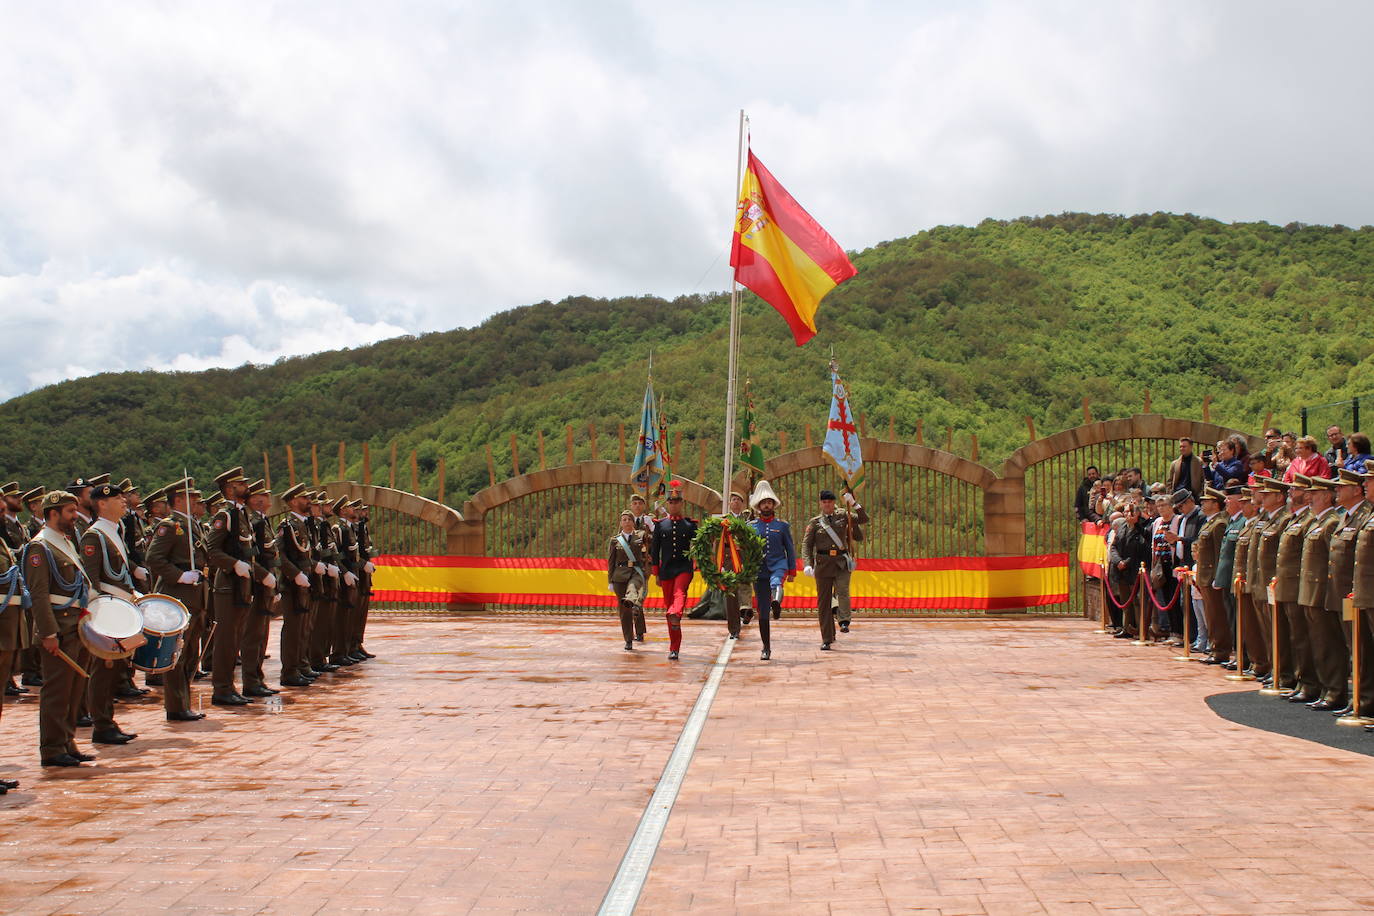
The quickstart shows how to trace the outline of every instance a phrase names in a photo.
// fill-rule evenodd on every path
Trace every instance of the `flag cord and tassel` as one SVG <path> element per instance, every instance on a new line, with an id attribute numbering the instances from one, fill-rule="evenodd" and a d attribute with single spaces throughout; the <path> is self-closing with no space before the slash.
<path id="1" fill-rule="evenodd" d="M 727 515 L 733 465 L 735 441 L 736 383 L 737 367 L 739 300 L 739 286 L 737 275 L 732 275 L 732 284 L 730 306 L 730 322 L 728 340 L 728 360 L 726 419 L 723 466 L 723 483 L 721 491 L 722 506 L 721 511 L 722 516 Z M 744 157 L 746 116 L 740 109 L 737 151 L 737 173 L 733 191 L 736 211 L 739 203 L 739 193 L 743 179 L 742 163 Z"/>

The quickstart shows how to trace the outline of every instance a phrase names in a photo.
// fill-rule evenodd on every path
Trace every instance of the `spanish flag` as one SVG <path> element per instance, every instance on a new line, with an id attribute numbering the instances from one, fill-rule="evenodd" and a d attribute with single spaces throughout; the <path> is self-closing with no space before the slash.
<path id="1" fill-rule="evenodd" d="M 822 298 L 839 284 L 858 273 L 838 244 L 785 190 L 750 150 L 738 205 L 731 257 L 736 280 L 773 306 L 786 320 L 799 347 L 816 334 L 815 314 Z"/>

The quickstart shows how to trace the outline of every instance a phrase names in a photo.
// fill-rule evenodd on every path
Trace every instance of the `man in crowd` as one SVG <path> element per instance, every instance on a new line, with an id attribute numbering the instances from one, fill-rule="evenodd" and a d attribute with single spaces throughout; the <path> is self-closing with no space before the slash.
<path id="1" fill-rule="evenodd" d="M 1085 475 L 1076 492 L 1074 505 L 1076 517 L 1081 521 L 1095 522 L 1101 519 L 1092 503 L 1092 494 L 1101 475 L 1099 469 L 1095 466 L 1090 466 L 1085 470 Z"/>
<path id="2" fill-rule="evenodd" d="M 1204 464 L 1199 456 L 1194 454 L 1192 438 L 1182 437 L 1178 441 L 1179 455 L 1170 465 L 1167 481 L 1168 492 L 1175 493 L 1180 489 L 1186 489 L 1195 500 L 1202 495 L 1204 484 Z"/>

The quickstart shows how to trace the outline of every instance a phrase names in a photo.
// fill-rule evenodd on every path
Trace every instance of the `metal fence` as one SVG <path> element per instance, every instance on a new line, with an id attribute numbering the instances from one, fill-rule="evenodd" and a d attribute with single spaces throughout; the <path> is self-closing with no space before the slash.
<path id="1" fill-rule="evenodd" d="M 1374 408 L 1374 395 L 1360 395 L 1350 399 L 1329 404 L 1306 406 L 1299 409 L 1299 435 L 1314 435 L 1324 451 L 1326 447 L 1325 431 L 1332 426 L 1338 426 L 1346 436 L 1361 429 L 1361 410 Z"/>

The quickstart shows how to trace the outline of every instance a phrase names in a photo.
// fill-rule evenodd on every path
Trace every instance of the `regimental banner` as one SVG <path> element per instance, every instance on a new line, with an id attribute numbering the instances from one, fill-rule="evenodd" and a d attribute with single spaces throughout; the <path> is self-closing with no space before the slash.
<path id="1" fill-rule="evenodd" d="M 1080 568 L 1084 575 L 1101 579 L 1106 561 L 1106 535 L 1110 528 L 1109 524 L 1083 521 L 1077 553 Z"/>
<path id="2" fill-rule="evenodd" d="M 499 558 L 460 556 L 410 556 L 384 555 L 374 559 L 373 600 L 424 604 L 471 603 L 558 607 L 615 607 L 615 596 L 607 590 L 605 560 L 590 558 Z M 861 559 L 851 581 L 851 605 L 860 609 L 998 610 L 1058 604 L 1068 601 L 1068 554 L 1012 557 L 951 557 L 927 559 Z M 798 577 L 787 586 L 785 608 L 815 608 L 816 580 L 800 575 L 800 563 Z M 662 599 L 655 581 L 645 607 L 662 609 Z M 701 597 L 705 587 L 700 577 L 694 577 L 689 593 L 692 602 Z"/>

